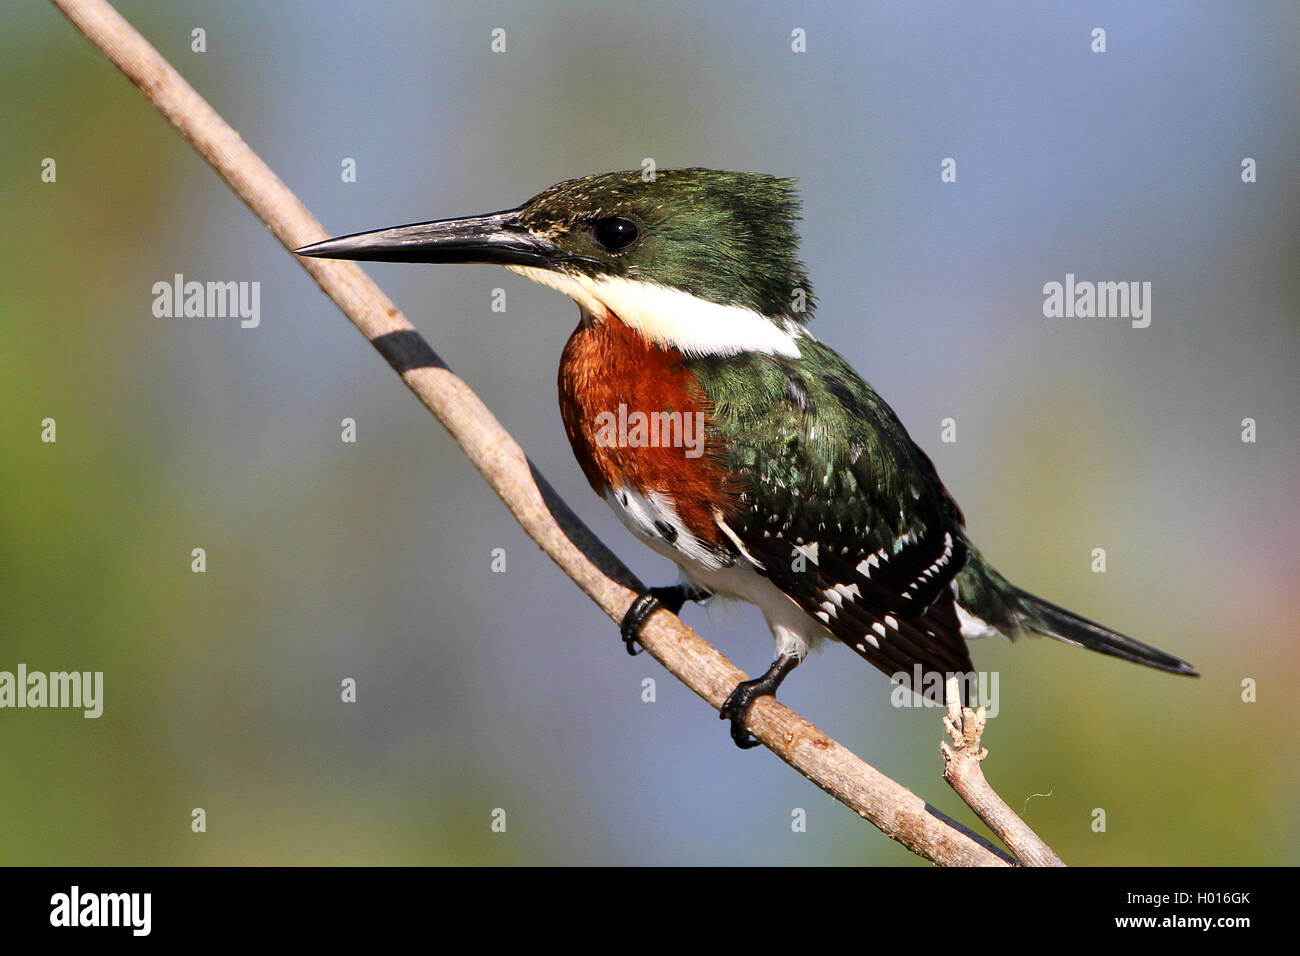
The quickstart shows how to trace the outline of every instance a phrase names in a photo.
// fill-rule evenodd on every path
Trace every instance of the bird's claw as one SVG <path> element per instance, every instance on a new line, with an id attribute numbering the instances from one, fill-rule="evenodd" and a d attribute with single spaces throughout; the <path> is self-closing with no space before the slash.
<path id="1" fill-rule="evenodd" d="M 774 661 L 766 673 L 760 677 L 738 683 L 720 709 L 720 718 L 731 720 L 731 737 L 740 749 L 750 749 L 759 745 L 760 741 L 751 737 L 746 726 L 749 710 L 757 698 L 764 696 L 773 696 L 785 678 L 799 663 L 800 656 L 793 652 L 785 652 Z"/>
<path id="2" fill-rule="evenodd" d="M 620 625 L 620 633 L 629 655 L 635 656 L 641 652 L 636 646 L 641 631 L 646 621 L 659 609 L 666 609 L 674 614 L 678 614 L 686 601 L 701 602 L 712 596 L 709 592 L 700 590 L 688 585 L 650 588 L 640 594 L 625 614 Z"/>
<path id="3" fill-rule="evenodd" d="M 757 698 L 771 692 L 759 686 L 764 680 L 760 678 L 739 683 L 720 708 L 719 718 L 731 721 L 731 736 L 736 746 L 742 749 L 751 749 L 758 746 L 761 742 L 751 736 L 746 726 L 749 709 Z"/>
<path id="4" fill-rule="evenodd" d="M 640 594 L 625 614 L 620 625 L 620 634 L 629 655 L 635 656 L 642 652 L 637 646 L 640 632 L 646 620 L 656 611 L 664 606 L 652 589 Z"/>

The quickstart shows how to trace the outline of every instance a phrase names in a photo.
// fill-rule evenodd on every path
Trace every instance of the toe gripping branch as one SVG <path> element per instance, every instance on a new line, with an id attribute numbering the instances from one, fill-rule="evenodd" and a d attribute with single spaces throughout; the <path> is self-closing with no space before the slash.
<path id="1" fill-rule="evenodd" d="M 719 717 L 731 721 L 731 738 L 740 749 L 748 749 L 758 746 L 760 742 L 751 737 L 746 727 L 749 708 L 758 697 L 775 694 L 781 683 L 800 662 L 800 658 L 793 654 L 784 654 L 774 661 L 766 673 L 758 678 L 739 683 L 721 707 Z M 625 614 L 620 626 L 620 633 L 628 653 L 634 656 L 641 652 L 636 645 L 645 622 L 658 610 L 665 609 L 674 614 L 679 612 L 686 601 L 701 602 L 711 597 L 710 593 L 685 584 L 666 587 L 650 588 L 640 594 Z"/>
<path id="2" fill-rule="evenodd" d="M 685 584 L 673 586 L 650 588 L 640 594 L 625 614 L 620 626 L 620 632 L 628 654 L 634 656 L 640 653 L 636 646 L 641 631 L 649 617 L 661 608 L 677 615 L 686 601 L 703 602 L 713 595 L 709 592 Z"/>
<path id="3" fill-rule="evenodd" d="M 742 749 L 750 749 L 759 745 L 760 741 L 751 737 L 746 727 L 747 718 L 749 709 L 758 697 L 775 694 L 781 683 L 800 662 L 800 658 L 793 654 L 784 654 L 775 660 L 764 676 L 739 683 L 720 708 L 719 719 L 729 719 L 731 723 L 731 736 L 736 746 Z"/>

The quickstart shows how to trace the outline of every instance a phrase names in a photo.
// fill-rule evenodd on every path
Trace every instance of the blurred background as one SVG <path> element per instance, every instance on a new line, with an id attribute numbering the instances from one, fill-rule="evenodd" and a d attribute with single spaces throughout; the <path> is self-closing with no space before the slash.
<path id="1" fill-rule="evenodd" d="M 1299 539 L 1300 17 L 1294 4 L 1096 4 L 1086 13 L 1031 4 L 624 4 L 248 2 L 119 3 L 122 11 L 336 234 L 510 207 L 563 178 L 654 163 L 765 171 L 801 180 L 803 253 L 820 303 L 813 327 L 887 397 L 964 507 L 973 540 L 1017 584 L 1193 661 L 1205 676 L 1187 681 L 1043 640 L 977 642 L 975 666 L 999 674 L 999 712 L 986 733 L 988 779 L 1069 864 L 1296 864 L 1300 838 L 1300 768 L 1289 704 L 1300 676 L 1294 604 Z M 0 864 L 922 864 L 765 752 L 739 752 L 709 708 L 646 657 L 628 658 L 613 626 L 527 539 L 442 430 L 299 268 L 151 107 L 53 8 L 35 1 L 0 10 L 0 204 L 0 669 L 104 671 L 104 712 L 0 709 Z M 587 487 L 565 441 L 554 395 L 559 353 L 578 316 L 570 300 L 497 268 L 367 266 L 451 366 L 476 389 L 572 506 L 648 583 L 670 583 L 673 568 L 634 541 Z M 827 648 L 782 687 L 782 700 L 951 816 L 980 828 L 940 778 L 938 712 L 891 707 L 887 679 L 843 649 Z M 1043 287 L 1066 277 L 1152 282 L 1152 323 L 1043 317 Z M 153 284 L 186 279 L 260 282 L 262 322 L 153 316 Z M 683 616 L 750 674 L 769 663 L 772 642 L 756 608 L 715 605 Z M 340 441 L 342 419 L 356 419 L 357 442 Z M 56 419 L 57 443 L 41 442 L 43 419 Z M 356 703 L 340 701 L 343 679 L 357 680 Z M 956 183 L 940 182 L 943 159 L 956 160 Z M 206 573 L 190 571 L 195 547 L 206 549 Z M 493 289 L 506 289 L 507 312 L 491 311 Z"/>

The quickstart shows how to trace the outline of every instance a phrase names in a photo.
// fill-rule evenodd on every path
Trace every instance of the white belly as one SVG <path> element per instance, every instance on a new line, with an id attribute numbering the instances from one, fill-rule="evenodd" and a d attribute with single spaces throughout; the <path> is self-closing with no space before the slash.
<path id="1" fill-rule="evenodd" d="M 811 646 L 832 635 L 828 629 L 808 614 L 742 557 L 733 565 L 725 565 L 714 551 L 685 529 L 670 500 L 659 494 L 644 496 L 630 489 L 621 489 L 608 492 L 606 500 L 624 525 L 640 540 L 678 565 L 688 582 L 721 597 L 746 601 L 759 607 L 772 633 L 777 657 L 789 652 L 803 659 Z"/>

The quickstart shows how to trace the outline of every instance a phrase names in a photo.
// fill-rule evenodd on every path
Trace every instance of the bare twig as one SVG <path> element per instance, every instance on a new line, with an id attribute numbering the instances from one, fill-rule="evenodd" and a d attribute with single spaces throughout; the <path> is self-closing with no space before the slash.
<path id="1" fill-rule="evenodd" d="M 638 581 L 557 496 L 478 397 L 439 358 L 382 291 L 352 262 L 307 259 L 298 261 L 399 374 L 406 385 L 441 422 L 526 531 L 575 583 L 613 620 L 620 620 L 641 587 Z M 104 0 L 52 0 L 56 7 L 136 85 L 289 250 L 326 237 L 327 232 L 263 162 L 158 53 Z M 1006 865 L 1011 859 L 869 765 L 772 698 L 761 698 L 751 710 L 750 731 L 788 764 L 913 852 L 944 865 Z M 745 674 L 672 615 L 663 612 L 651 617 L 640 640 L 649 653 L 716 709 Z M 623 646 L 611 637 L 611 654 Z"/>
<path id="2" fill-rule="evenodd" d="M 953 739 L 953 745 L 941 740 L 941 748 L 944 758 L 944 777 L 957 793 L 1012 852 L 1022 866 L 1065 866 L 1058 856 L 1012 811 L 987 782 L 982 773 L 981 763 L 988 754 L 987 748 L 981 748 L 981 736 L 985 726 L 985 709 L 981 706 L 976 711 L 962 705 L 957 677 L 950 677 L 945 684 L 947 712 L 943 719 L 944 727 Z"/>

